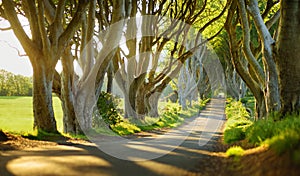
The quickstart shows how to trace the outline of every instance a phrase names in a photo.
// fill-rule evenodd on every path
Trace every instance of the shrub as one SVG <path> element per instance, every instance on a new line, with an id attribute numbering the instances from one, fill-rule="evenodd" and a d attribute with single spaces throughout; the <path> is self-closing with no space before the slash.
<path id="1" fill-rule="evenodd" d="M 224 136 L 224 142 L 229 144 L 230 143 L 231 143 L 242 140 L 245 138 L 245 133 L 242 128 L 231 128 L 226 130 L 225 129 Z"/>
<path id="2" fill-rule="evenodd" d="M 246 138 L 250 143 L 258 145 L 265 140 L 269 138 L 270 138 L 275 135 L 276 131 L 274 128 L 275 128 L 275 124 L 272 120 L 268 119 L 269 120 L 260 120 L 255 122 L 251 127 L 247 129 L 246 136 Z"/>
<path id="3" fill-rule="evenodd" d="M 103 121 L 109 125 L 114 125 L 121 122 L 122 120 L 121 116 L 120 115 L 117 111 L 117 104 L 118 104 L 120 100 L 116 97 L 115 97 L 111 94 L 105 92 L 101 92 L 100 96 L 97 102 L 97 106 L 99 111 L 100 116 L 96 114 L 94 115 L 93 120 L 93 126 L 95 127 L 99 127 L 103 125 Z"/>

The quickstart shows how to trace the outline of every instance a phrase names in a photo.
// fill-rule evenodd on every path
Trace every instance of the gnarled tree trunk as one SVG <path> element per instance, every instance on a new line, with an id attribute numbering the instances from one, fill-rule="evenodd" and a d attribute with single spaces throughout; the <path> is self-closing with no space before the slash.
<path id="1" fill-rule="evenodd" d="M 298 113 L 299 115 L 300 109 L 300 44 L 300 29 L 300 0 L 288 1 L 290 0 L 281 0 L 281 15 L 279 27 L 279 33 L 276 45 L 275 57 L 276 57 L 277 66 L 279 73 L 279 81 L 281 104 L 281 112 L 283 115 L 291 113 Z"/>
<path id="2" fill-rule="evenodd" d="M 76 81 L 73 71 L 74 70 L 73 65 L 73 59 L 71 53 L 71 52 L 68 47 L 68 49 L 66 49 L 61 60 L 63 69 L 61 76 L 61 92 L 62 96 L 61 97 L 63 113 L 64 113 L 63 120 L 63 129 L 65 133 L 75 134 L 79 134 L 82 133 L 76 117 L 74 106 L 74 98 L 73 91 L 74 93 L 73 87 L 74 89 L 73 82 Z"/>
<path id="3" fill-rule="evenodd" d="M 52 132 L 57 133 L 56 121 L 54 115 L 53 107 L 52 102 L 52 88 L 53 76 L 54 76 L 53 72 L 47 69 L 48 67 L 48 63 L 46 62 L 42 62 L 38 63 L 32 63 L 33 69 L 33 100 L 34 122 L 34 127 L 38 129 L 38 130 L 42 130 L 48 132 Z"/>

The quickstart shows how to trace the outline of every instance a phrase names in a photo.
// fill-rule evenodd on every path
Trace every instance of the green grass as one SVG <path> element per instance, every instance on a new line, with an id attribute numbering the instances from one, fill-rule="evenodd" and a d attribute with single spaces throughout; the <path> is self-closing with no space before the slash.
<path id="1" fill-rule="evenodd" d="M 294 159 L 297 163 L 300 163 L 300 115 L 290 115 L 285 117 L 281 120 L 278 120 L 275 113 L 267 118 L 253 122 L 250 119 L 245 110 L 243 104 L 247 104 L 247 102 L 242 103 L 229 99 L 226 108 L 227 121 L 225 125 L 224 138 L 224 143 L 231 143 L 243 140 L 254 146 L 267 145 L 273 150 L 279 154 L 281 154 L 288 151 L 291 152 Z"/>
<path id="2" fill-rule="evenodd" d="M 110 126 L 114 133 L 107 127 L 105 127 L 94 129 L 96 133 L 101 133 L 109 135 L 115 135 L 116 133 L 120 135 L 126 135 L 138 132 L 142 130 L 146 131 L 149 130 L 163 128 L 170 128 L 179 126 L 183 122 L 185 118 L 193 117 L 199 113 L 199 110 L 203 109 L 208 100 L 198 102 L 194 102 L 192 107 L 183 110 L 178 104 L 169 102 L 161 102 L 159 108 L 161 116 L 157 118 L 147 117 L 143 120 L 138 123 L 139 125 L 131 122 L 124 118 L 120 123 Z M 0 129 L 10 132 L 14 133 L 21 134 L 30 138 L 34 138 L 38 139 L 43 137 L 45 134 L 40 134 L 33 130 L 33 118 L 32 101 L 32 97 L 0 97 Z M 53 103 L 57 125 L 59 132 L 63 131 L 62 119 L 63 115 L 59 98 L 55 97 L 53 99 Z"/>
<path id="3" fill-rule="evenodd" d="M 115 133 L 119 134 L 120 135 L 127 135 L 139 132 L 142 130 L 140 128 L 133 124 L 129 123 L 129 121 L 125 120 L 121 122 L 114 125 L 111 125 L 111 127 Z"/>
<path id="4" fill-rule="evenodd" d="M 274 121 L 274 117 L 270 117 L 266 120 L 260 120 L 256 122 L 247 130 L 246 135 L 246 139 L 251 143 L 257 145 L 266 144 L 268 145 L 279 154 L 284 152 L 286 151 L 293 150 L 299 146 L 300 144 L 300 116 L 298 115 L 288 115 L 290 116 L 286 116 L 283 120 L 278 121 Z"/>
<path id="5" fill-rule="evenodd" d="M 227 102 L 226 109 L 225 109 L 227 121 L 225 125 L 224 134 L 224 142 L 227 143 L 232 143 L 244 139 L 246 135 L 246 130 L 251 126 L 253 122 L 250 119 L 250 117 L 244 105 L 239 101 L 235 101 L 231 99 L 228 99 Z"/>
<path id="6" fill-rule="evenodd" d="M 244 152 L 244 149 L 242 147 L 238 146 L 234 146 L 230 147 L 226 152 L 226 154 L 228 157 L 235 156 L 233 157 L 238 157 L 243 156 Z"/>
<path id="7" fill-rule="evenodd" d="M 0 129 L 2 129 L 6 131 L 18 133 L 30 133 L 34 132 L 33 127 L 33 118 L 32 101 L 32 97 L 19 97 L 15 96 L 11 97 L 2 97 L 4 96 L 0 97 Z M 62 112 L 60 100 L 56 97 L 53 98 L 53 103 L 58 129 L 61 133 L 63 127 L 62 122 L 62 118 L 63 114 Z"/>

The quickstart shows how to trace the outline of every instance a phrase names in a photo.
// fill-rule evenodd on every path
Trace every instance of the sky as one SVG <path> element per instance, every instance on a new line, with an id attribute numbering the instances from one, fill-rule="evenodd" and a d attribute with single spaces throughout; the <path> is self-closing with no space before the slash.
<path id="1" fill-rule="evenodd" d="M 18 54 L 18 49 L 21 55 L 25 54 L 25 53 L 20 44 L 14 35 L 12 31 L 0 31 L 0 69 L 2 69 L 6 70 L 15 74 L 20 74 L 26 76 L 32 76 L 32 68 L 29 60 L 27 56 L 20 57 Z"/>
<path id="2" fill-rule="evenodd" d="M 2 69 L 6 70 L 15 74 L 18 74 L 26 76 L 32 76 L 32 68 L 29 60 L 27 56 L 19 56 L 19 52 L 21 55 L 25 55 L 25 53 L 19 42 L 15 36 L 12 30 L 1 31 L 0 29 L 0 69 Z M 9 23 L 6 21 L 2 19 L 0 19 L 0 28 L 2 28 L 9 27 Z M 25 29 L 29 27 L 28 26 L 23 28 Z"/>
<path id="3" fill-rule="evenodd" d="M 0 30 L 0 68 L 13 73 L 17 75 L 32 76 L 33 74 L 32 67 L 29 60 L 20 43 L 14 34 L 12 30 Z M 10 26 L 8 22 L 0 18 L 0 28 L 5 28 Z M 21 17 L 21 21 L 25 24 L 24 27 L 25 33 L 26 31 L 29 35 L 29 26 L 25 23 L 29 24 Z M 60 62 L 59 62 L 56 68 L 60 73 L 61 70 L 61 66 Z"/>

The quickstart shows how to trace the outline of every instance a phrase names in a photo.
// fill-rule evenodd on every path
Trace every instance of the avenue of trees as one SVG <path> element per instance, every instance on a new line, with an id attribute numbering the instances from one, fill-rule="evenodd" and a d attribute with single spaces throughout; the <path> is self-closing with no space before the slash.
<path id="1" fill-rule="evenodd" d="M 247 89 L 252 93 L 256 100 L 256 119 L 267 117 L 272 112 L 280 112 L 283 116 L 290 113 L 299 113 L 300 107 L 300 48 L 298 44 L 300 40 L 300 0 L 265 1 L 257 0 L 169 0 L 165 1 L 155 0 L 75 0 L 1 0 L 0 5 L 0 16 L 9 21 L 11 28 L 23 47 L 31 63 L 33 70 L 33 95 L 34 125 L 37 129 L 49 132 L 57 132 L 56 122 L 54 116 L 52 104 L 52 93 L 57 94 L 61 101 L 64 114 L 64 132 L 76 134 L 91 128 L 94 108 L 101 92 L 105 77 L 107 77 L 107 92 L 112 91 L 112 82 L 114 78 L 124 95 L 125 109 L 125 117 L 142 118 L 146 115 L 158 116 L 158 101 L 163 90 L 171 83 L 173 78 L 177 78 L 177 85 L 181 105 L 186 107 L 184 99 L 189 99 L 195 92 L 199 92 L 200 98 L 206 96 L 213 80 L 209 80 L 203 65 L 203 60 L 208 58 L 209 50 L 204 43 L 211 40 L 225 70 L 227 93 L 234 98 L 238 99 L 245 95 Z M 31 31 L 25 31 L 20 16 L 25 17 Z M 60 74 L 54 69 L 60 59 L 63 69 Z M 162 52 L 166 53 L 166 57 L 160 57 Z"/>

